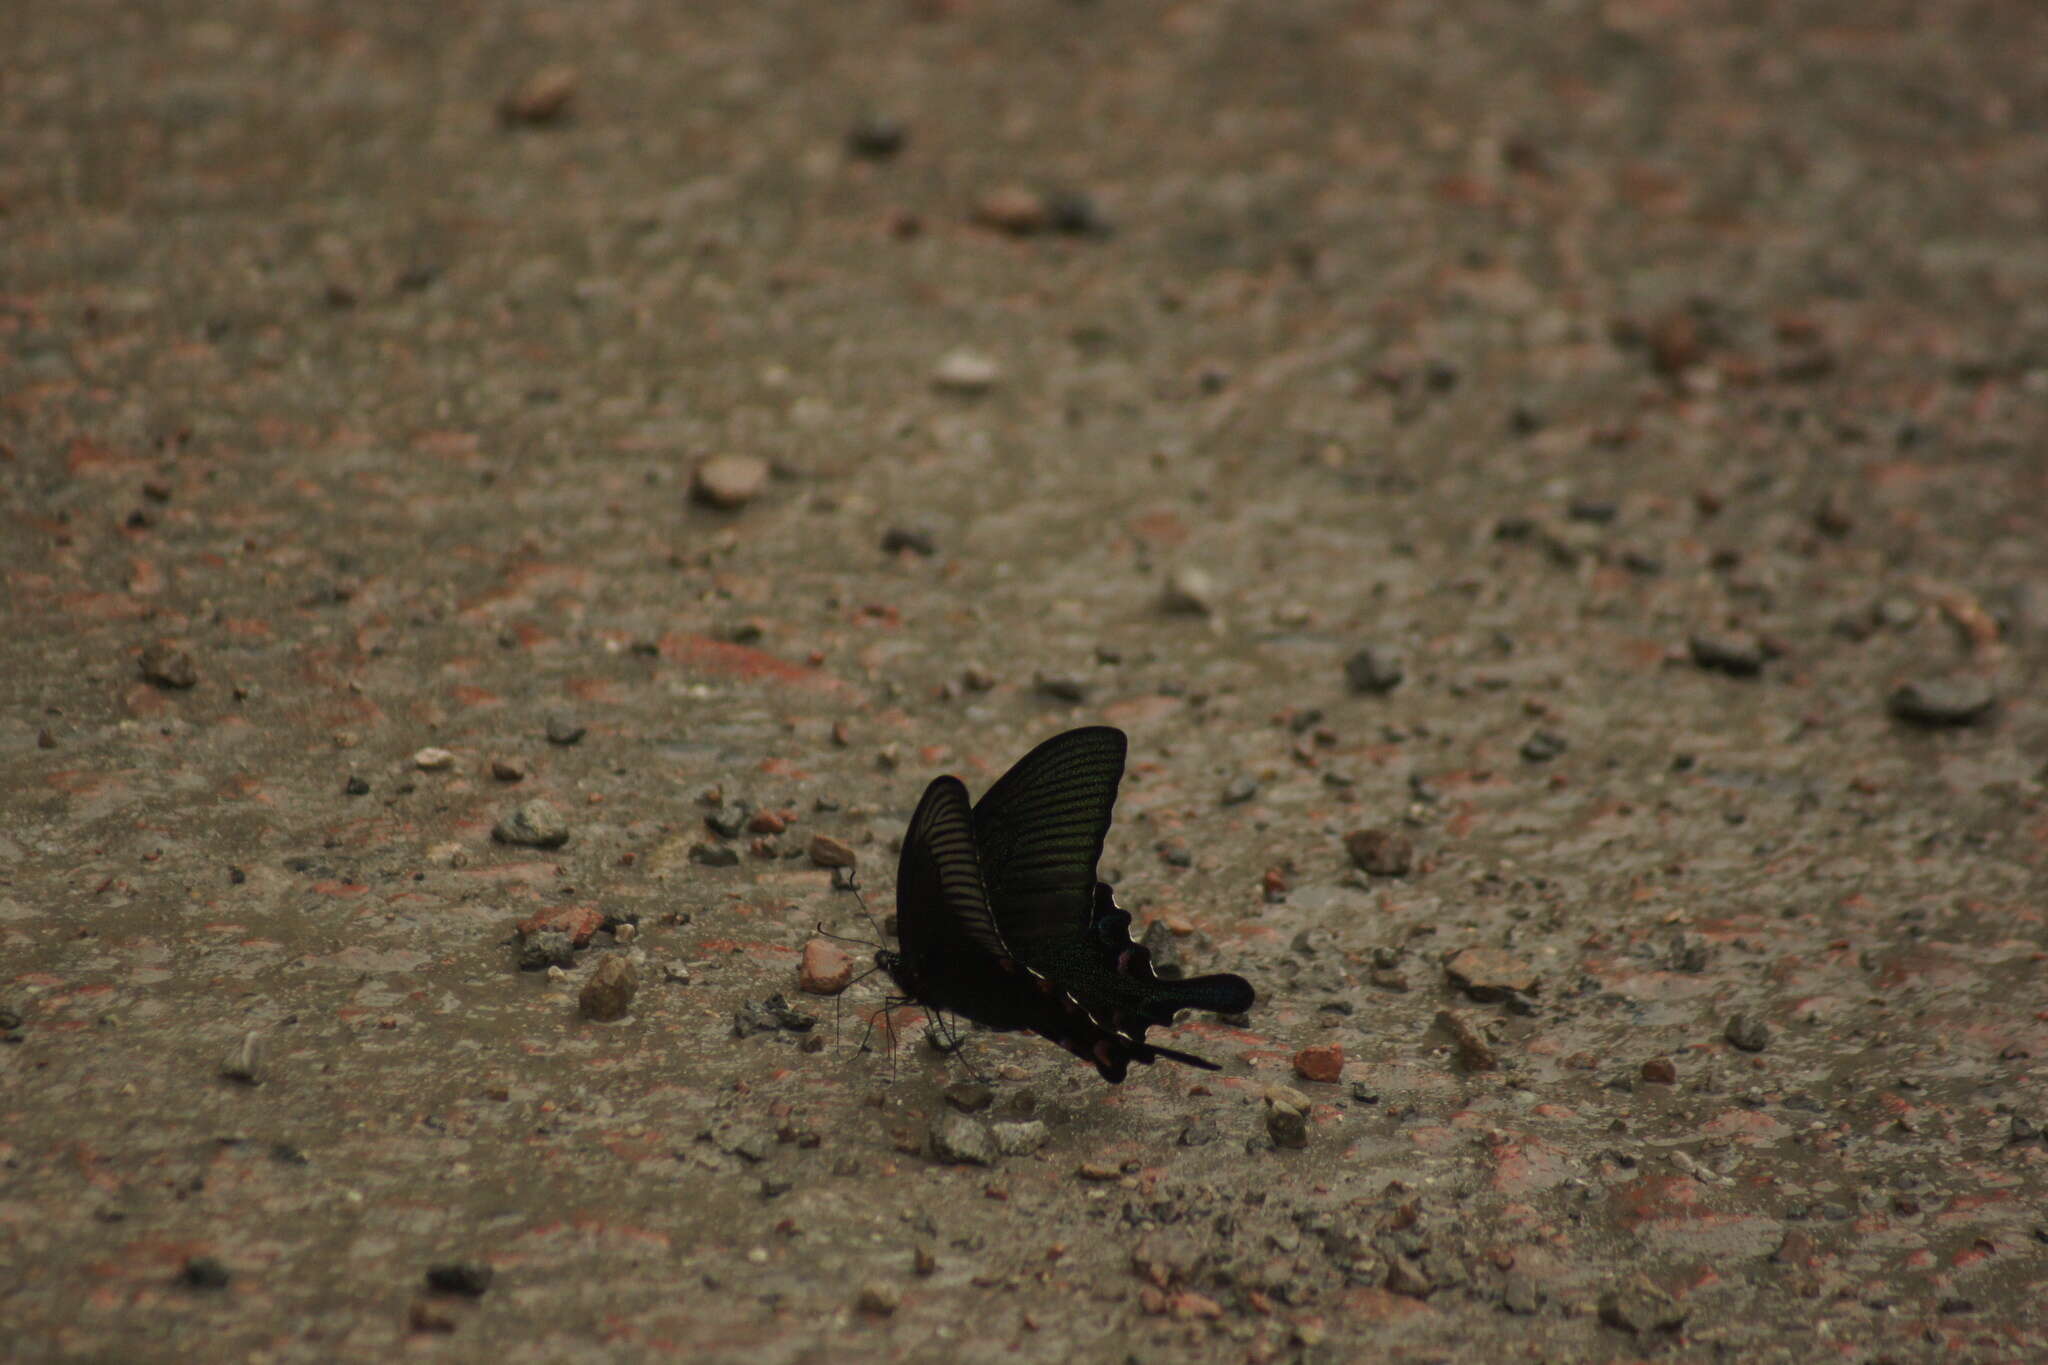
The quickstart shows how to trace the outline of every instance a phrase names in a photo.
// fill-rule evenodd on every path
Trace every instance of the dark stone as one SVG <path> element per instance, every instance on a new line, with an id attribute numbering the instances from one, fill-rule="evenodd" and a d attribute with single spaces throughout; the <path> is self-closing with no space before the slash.
<path id="1" fill-rule="evenodd" d="M 1564 753 L 1568 748 L 1568 740 L 1552 731 L 1538 730 L 1521 746 L 1520 753 L 1523 759 L 1532 763 L 1546 762 Z"/>
<path id="2" fill-rule="evenodd" d="M 553 966 L 569 967 L 573 964 L 574 954 L 573 937 L 567 932 L 549 931 L 526 936 L 520 944 L 518 966 L 521 971 L 541 971 Z"/>
<path id="3" fill-rule="evenodd" d="M 581 741 L 588 729 L 574 718 L 564 713 L 552 712 L 545 717 L 545 736 L 548 742 L 560 746 L 571 746 Z"/>
<path id="4" fill-rule="evenodd" d="M 231 1273 L 224 1263 L 212 1256 L 196 1256 L 185 1261 L 179 1276 L 179 1283 L 186 1288 L 209 1290 L 224 1290 L 231 1282 Z"/>
<path id="5" fill-rule="evenodd" d="M 1384 646 L 1370 645 L 1359 650 L 1347 659 L 1344 666 L 1348 681 L 1356 692 L 1384 695 L 1397 687 L 1405 678 L 1404 662 L 1398 652 Z"/>
<path id="6" fill-rule="evenodd" d="M 1344 836 L 1345 847 L 1355 866 L 1372 876 L 1402 877 L 1409 874 L 1413 867 L 1414 853 L 1412 841 L 1405 835 L 1391 829 L 1380 828 L 1355 830 Z"/>
<path id="7" fill-rule="evenodd" d="M 1961 726 L 1974 724 L 1988 718 L 1996 704 L 1996 695 L 1989 683 L 1981 679 L 1966 676 L 1909 682 L 1892 693 L 1887 703 L 1891 713 L 1902 720 L 1928 727 Z"/>
<path id="8" fill-rule="evenodd" d="M 870 160 L 887 160 L 897 155 L 907 142 L 908 130 L 900 120 L 877 115 L 863 116 L 847 131 L 846 140 L 847 151 L 853 156 Z"/>
<path id="9" fill-rule="evenodd" d="M 1766 647 L 1756 636 L 1745 633 L 1703 633 L 1692 635 L 1689 644 L 1692 659 L 1702 669 L 1718 671 L 1733 677 L 1753 677 L 1759 675 L 1767 657 Z"/>
<path id="10" fill-rule="evenodd" d="M 455 1262 L 432 1266 L 425 1272 L 428 1288 L 436 1292 L 478 1299 L 489 1290 L 494 1278 L 494 1269 L 487 1265 L 474 1262 Z"/>
<path id="11" fill-rule="evenodd" d="M 888 529 L 882 538 L 881 547 L 885 553 L 894 554 L 907 550 L 924 557 L 930 557 L 936 553 L 936 543 L 932 534 L 925 529 L 896 526 Z"/>
<path id="12" fill-rule="evenodd" d="M 740 861 L 739 851 L 729 845 L 701 843 L 692 846 L 689 856 L 691 862 L 708 867 L 735 867 Z"/>
<path id="13" fill-rule="evenodd" d="M 1732 1045 L 1739 1049 L 1750 1052 L 1762 1052 L 1768 1047 L 1771 1035 L 1768 1025 L 1760 1019 L 1745 1013 L 1738 1013 L 1730 1017 L 1724 1029 L 1724 1037 Z"/>

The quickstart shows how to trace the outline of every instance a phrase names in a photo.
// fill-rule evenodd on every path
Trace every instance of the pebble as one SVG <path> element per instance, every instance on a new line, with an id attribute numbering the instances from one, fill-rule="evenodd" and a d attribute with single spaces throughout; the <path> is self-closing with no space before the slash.
<path id="1" fill-rule="evenodd" d="M 992 690 L 998 681 L 996 675 L 987 666 L 977 663 L 971 663 L 962 668 L 961 683 L 967 690 L 978 692 L 986 692 Z"/>
<path id="2" fill-rule="evenodd" d="M 534 934 L 524 938 L 519 949 L 518 964 L 521 971 L 536 971 L 565 968 L 573 963 L 574 949 L 571 935 L 565 932 L 551 931 Z"/>
<path id="3" fill-rule="evenodd" d="M 728 453 L 710 456 L 699 462 L 693 473 L 692 495 L 700 504 L 723 510 L 737 510 L 757 498 L 765 489 L 771 473 L 768 461 L 756 456 Z"/>
<path id="4" fill-rule="evenodd" d="M 637 974 L 630 959 L 622 955 L 605 957 L 582 986 L 578 996 L 579 1009 L 584 1018 L 599 1021 L 615 1021 L 627 1016 L 638 987 Z"/>
<path id="5" fill-rule="evenodd" d="M 847 843 L 830 835 L 820 833 L 813 836 L 808 845 L 808 856 L 814 865 L 826 868 L 854 868 L 858 862 L 858 857 L 854 849 Z"/>
<path id="6" fill-rule="evenodd" d="M 502 843 L 546 849 L 558 848 L 569 842 L 570 830 L 565 818 L 553 804 L 544 800 L 534 800 L 521 805 L 493 827 L 493 838 Z"/>
<path id="7" fill-rule="evenodd" d="M 860 1311 L 883 1316 L 892 1315 L 901 1304 L 901 1293 L 895 1286 L 883 1281 L 869 1281 L 859 1289 L 855 1304 Z"/>
<path id="8" fill-rule="evenodd" d="M 799 988 L 807 993 L 829 996 L 838 994 L 849 985 L 853 972 L 853 960 L 846 951 L 828 940 L 814 937 L 807 942 L 802 951 L 799 968 Z"/>
<path id="9" fill-rule="evenodd" d="M 247 1086 L 259 1086 L 265 1078 L 262 1062 L 260 1033 L 251 1029 L 221 1059 L 219 1072 L 225 1078 Z"/>
<path id="10" fill-rule="evenodd" d="M 1073 674 L 1040 670 L 1034 676 L 1034 685 L 1039 694 L 1058 700 L 1077 703 L 1085 702 L 1089 692 L 1088 683 Z"/>
<path id="11" fill-rule="evenodd" d="M 1204 1119 L 1196 1119 L 1184 1126 L 1178 1136 L 1178 1144 L 1184 1147 L 1195 1147 L 1208 1145 L 1218 1140 L 1221 1134 L 1214 1124 Z"/>
<path id="12" fill-rule="evenodd" d="M 1531 735 L 1520 748 L 1520 755 L 1526 761 L 1533 763 L 1546 762 L 1564 753 L 1568 747 L 1568 743 L 1564 737 L 1550 730 L 1538 730 Z"/>
<path id="13" fill-rule="evenodd" d="M 938 1261 L 934 1253 L 927 1246 L 919 1245 L 913 1249 L 912 1269 L 914 1273 L 922 1277 L 935 1273 L 938 1267 Z"/>
<path id="14" fill-rule="evenodd" d="M 996 1122 L 990 1125 L 990 1133 L 997 1151 L 1006 1156 L 1026 1156 L 1037 1151 L 1051 1139 L 1050 1128 L 1040 1119 Z"/>
<path id="15" fill-rule="evenodd" d="M 1503 1285 L 1502 1307 L 1509 1313 L 1522 1316 L 1531 1316 L 1538 1312 L 1543 1302 L 1544 1296 L 1536 1280 L 1525 1271 L 1514 1270 L 1507 1273 Z"/>
<path id="16" fill-rule="evenodd" d="M 593 936 L 604 926 L 605 918 L 601 911 L 586 905 L 561 905 L 540 910 L 517 924 L 516 931 L 523 939 L 549 932 L 567 934 L 573 947 L 580 949 L 588 946 Z"/>
<path id="17" fill-rule="evenodd" d="M 977 198 L 972 209 L 972 218 L 976 223 L 1020 236 L 1036 234 L 1052 226 L 1052 210 L 1045 196 L 1023 186 L 1007 185 L 987 192 Z"/>
<path id="18" fill-rule="evenodd" d="M 1498 1060 L 1491 1046 L 1477 1027 L 1465 1016 L 1453 1010 L 1440 1010 L 1435 1021 L 1450 1033 L 1456 1047 L 1458 1058 L 1467 1071 L 1477 1072 L 1498 1070 Z"/>
<path id="19" fill-rule="evenodd" d="M 434 771 L 445 770 L 455 763 L 455 755 L 445 748 L 427 747 L 416 751 L 412 757 L 412 761 L 417 768 L 423 771 Z"/>
<path id="20" fill-rule="evenodd" d="M 179 1283 L 185 1287 L 194 1289 L 217 1290 L 226 1288 L 232 1279 L 231 1273 L 223 1262 L 213 1256 L 197 1256 L 186 1259 L 179 1275 Z"/>
<path id="21" fill-rule="evenodd" d="M 986 1110 L 993 1104 L 994 1092 L 986 1085 L 976 1082 L 957 1082 L 946 1087 L 943 1093 L 946 1100 L 955 1110 L 964 1113 L 978 1113 Z"/>
<path id="22" fill-rule="evenodd" d="M 486 1264 L 475 1262 L 454 1262 L 432 1266 L 426 1272 L 426 1282 L 429 1289 L 435 1292 L 479 1299 L 490 1289 L 494 1279 L 494 1268 Z"/>
<path id="23" fill-rule="evenodd" d="M 740 861 L 740 855 L 737 849 L 725 844 L 698 843 L 692 846 L 689 853 L 690 861 L 703 866 L 724 868 L 736 866 Z"/>
<path id="24" fill-rule="evenodd" d="M 1168 577 L 1161 596 L 1161 608 L 1169 614 L 1208 616 L 1214 611 L 1217 589 L 1213 578 L 1204 570 L 1194 565 L 1185 565 L 1175 569 Z"/>
<path id="25" fill-rule="evenodd" d="M 1598 1313 L 1602 1322 L 1639 1336 L 1658 1331 L 1676 1331 L 1686 1320 L 1686 1311 L 1676 1300 L 1641 1275 L 1635 1275 L 1602 1293 L 1598 1303 Z"/>
<path id="26" fill-rule="evenodd" d="M 1293 1064 L 1296 1074 L 1306 1080 L 1323 1083 L 1336 1083 L 1341 1077 L 1345 1059 L 1341 1044 L 1313 1045 L 1298 1051 L 1293 1058 Z"/>
<path id="27" fill-rule="evenodd" d="M 1176 937 L 1163 919 L 1155 919 L 1148 924 L 1141 937 L 1141 945 L 1148 952 L 1154 974 L 1164 980 L 1180 980 L 1186 975 L 1181 961 Z"/>
<path id="28" fill-rule="evenodd" d="M 987 1167 L 994 1164 L 998 1153 L 994 1138 L 987 1125 L 964 1114 L 948 1113 L 931 1124 L 929 1137 L 932 1155 L 939 1161 L 951 1164 L 970 1164 Z"/>
<path id="29" fill-rule="evenodd" d="M 1479 1003 L 1496 1003 L 1512 995 L 1529 995 L 1538 988 L 1539 974 L 1524 961 L 1504 951 L 1481 948 L 1468 948 L 1457 953 L 1446 962 L 1446 970 L 1453 984 Z"/>
<path id="30" fill-rule="evenodd" d="M 1264 1090 L 1265 1124 L 1269 1136 L 1277 1147 L 1303 1150 L 1308 1144 L 1308 1114 L 1312 1104 L 1305 1095 L 1287 1086 L 1277 1085 Z"/>
<path id="31" fill-rule="evenodd" d="M 544 721 L 545 737 L 549 743 L 564 747 L 574 745 L 584 738 L 588 728 L 572 715 L 556 711 L 547 713 Z"/>
<path id="32" fill-rule="evenodd" d="M 142 653 L 139 660 L 140 675 L 147 681 L 163 689 L 181 690 L 193 688 L 199 679 L 193 657 L 188 651 L 163 643 L 150 645 Z"/>
<path id="33" fill-rule="evenodd" d="M 1226 806 L 1242 804 L 1248 802 L 1257 796 L 1260 789 L 1258 782 L 1247 776 L 1237 776 L 1227 783 L 1220 796 L 1221 803 Z"/>
<path id="34" fill-rule="evenodd" d="M 748 825 L 750 814 L 748 807 L 739 803 L 726 803 L 708 812 L 703 817 L 706 827 L 721 838 L 730 839 L 737 838 Z"/>
<path id="35" fill-rule="evenodd" d="M 1724 1037 L 1732 1045 L 1742 1050 L 1755 1053 L 1765 1051 L 1770 1042 L 1771 1032 L 1767 1024 L 1760 1019 L 1745 1013 L 1737 1013 L 1729 1018 L 1724 1029 Z"/>
<path id="36" fill-rule="evenodd" d="M 1718 671 L 1734 677 L 1754 677 L 1760 673 L 1767 658 L 1766 646 L 1758 637 L 1747 633 L 1717 633 L 1701 632 L 1690 637 L 1689 646 L 1693 663 L 1705 670 Z"/>
<path id="37" fill-rule="evenodd" d="M 1678 1078 L 1677 1068 L 1669 1058 L 1657 1057 L 1645 1061 L 1640 1068 L 1641 1079 L 1647 1083 L 1668 1085 L 1675 1084 Z"/>
<path id="38" fill-rule="evenodd" d="M 935 538 L 930 531 L 920 528 L 893 526 L 884 533 L 880 546 L 884 552 L 893 555 L 908 551 L 923 557 L 930 557 L 936 553 L 937 547 Z"/>
<path id="39" fill-rule="evenodd" d="M 579 86 L 579 74 L 574 68 L 564 65 L 551 65 L 535 72 L 501 99 L 498 106 L 499 119 L 505 124 L 539 126 L 560 122 L 566 117 Z"/>
<path id="40" fill-rule="evenodd" d="M 499 758 L 492 761 L 491 770 L 493 778 L 502 782 L 513 783 L 523 780 L 527 774 L 524 766 L 518 760 Z"/>
<path id="41" fill-rule="evenodd" d="M 743 1003 L 733 1016 L 732 1029 L 734 1038 L 744 1038 L 756 1033 L 777 1031 L 807 1032 L 815 1026 L 814 1018 L 790 1007 L 784 996 L 778 993 L 758 1003 L 751 1002 Z"/>
<path id="42" fill-rule="evenodd" d="M 1996 695 L 1989 683 L 1980 678 L 1959 676 L 1908 682 L 1892 693 L 1887 702 L 1891 713 L 1901 719 L 1927 727 L 1962 726 L 1976 723 L 1990 716 L 1996 702 Z"/>
<path id="43" fill-rule="evenodd" d="M 1119 1179 L 1122 1173 L 1119 1166 L 1109 1163 L 1088 1161 L 1080 1164 L 1076 1171 L 1077 1176 L 1084 1181 L 1103 1183 Z"/>
<path id="44" fill-rule="evenodd" d="M 858 119 L 846 134 L 846 146 L 849 153 L 858 158 L 880 161 L 892 158 L 900 152 L 907 141 L 908 133 L 906 125 L 899 120 L 879 115 L 869 115 Z"/>
<path id="45" fill-rule="evenodd" d="M 1349 856 L 1356 867 L 1372 876 L 1400 877 L 1408 875 L 1413 866 L 1414 854 L 1412 841 L 1405 835 L 1390 828 L 1356 829 L 1345 836 L 1344 843 Z"/>
<path id="46" fill-rule="evenodd" d="M 966 349 L 955 349 L 942 357 L 933 370 L 932 379 L 935 386 L 943 391 L 964 395 L 979 395 L 993 388 L 1002 377 L 1002 370 L 995 360 L 981 353 Z"/>
<path id="47" fill-rule="evenodd" d="M 1385 646 L 1367 645 L 1345 660 L 1345 673 L 1352 688 L 1357 692 L 1384 695 L 1400 685 L 1405 676 L 1404 662 L 1399 653 Z"/>

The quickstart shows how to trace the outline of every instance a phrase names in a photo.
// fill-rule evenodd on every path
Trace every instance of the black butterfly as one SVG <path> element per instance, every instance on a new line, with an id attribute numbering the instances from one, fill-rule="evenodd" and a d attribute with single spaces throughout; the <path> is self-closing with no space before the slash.
<path id="1" fill-rule="evenodd" d="M 1170 982 L 1155 975 L 1149 951 L 1129 936 L 1130 917 L 1095 874 L 1124 767 L 1127 738 L 1112 727 L 1087 727 L 1058 735 L 1029 752 L 970 808 L 963 783 L 948 775 L 930 783 L 909 825 L 899 862 L 897 899 L 900 951 L 882 950 L 875 959 L 907 996 L 933 1009 L 949 1011 L 999 1031 L 1033 1031 L 1091 1062 L 1108 1082 L 1122 1082 L 1132 1061 L 1149 1064 L 1163 1057 L 1205 1069 L 1219 1069 L 1203 1058 L 1145 1042 L 1147 1028 L 1169 1026 L 1181 1008 L 1240 1014 L 1251 1007 L 1255 994 L 1244 978 L 1226 973 Z"/>

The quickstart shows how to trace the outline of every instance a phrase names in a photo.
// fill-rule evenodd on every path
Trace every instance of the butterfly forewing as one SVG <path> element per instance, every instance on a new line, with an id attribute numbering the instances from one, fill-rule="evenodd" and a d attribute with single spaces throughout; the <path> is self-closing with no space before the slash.
<path id="1" fill-rule="evenodd" d="M 906 955 L 916 960 L 945 955 L 949 944 L 963 940 L 979 953 L 1000 957 L 1009 956 L 988 905 L 977 857 L 969 801 L 965 787 L 956 776 L 942 776 L 929 783 L 905 835 L 898 871 L 898 936 Z"/>
<path id="2" fill-rule="evenodd" d="M 1128 744 L 1122 731 L 1109 727 L 1089 727 L 1060 734 L 1034 748 L 985 793 L 972 810 L 973 834 L 988 902 L 1005 941 L 1028 961 L 1035 940 L 1070 936 L 1087 926 L 1093 901 L 1097 864 L 1110 825 Z"/>

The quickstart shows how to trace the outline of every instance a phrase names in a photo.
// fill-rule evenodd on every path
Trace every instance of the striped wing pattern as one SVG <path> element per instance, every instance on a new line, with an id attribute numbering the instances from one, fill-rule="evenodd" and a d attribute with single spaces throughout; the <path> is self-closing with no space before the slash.
<path id="1" fill-rule="evenodd" d="M 958 937 L 982 953 L 1003 958 L 1010 956 L 988 905 L 975 847 L 968 795 L 962 781 L 951 775 L 936 778 L 927 786 L 906 833 L 898 868 L 899 937 L 907 954 L 918 959 L 943 950 L 947 940 Z"/>
<path id="2" fill-rule="evenodd" d="M 1120 729 L 1098 726 L 1069 731 L 1041 743 L 998 780 L 973 808 L 974 838 L 990 905 L 1004 938 L 1029 961 L 1039 940 L 1067 940 L 1088 929 L 1096 881 L 1096 868 L 1110 824 L 1127 754 L 1127 741 Z"/>

